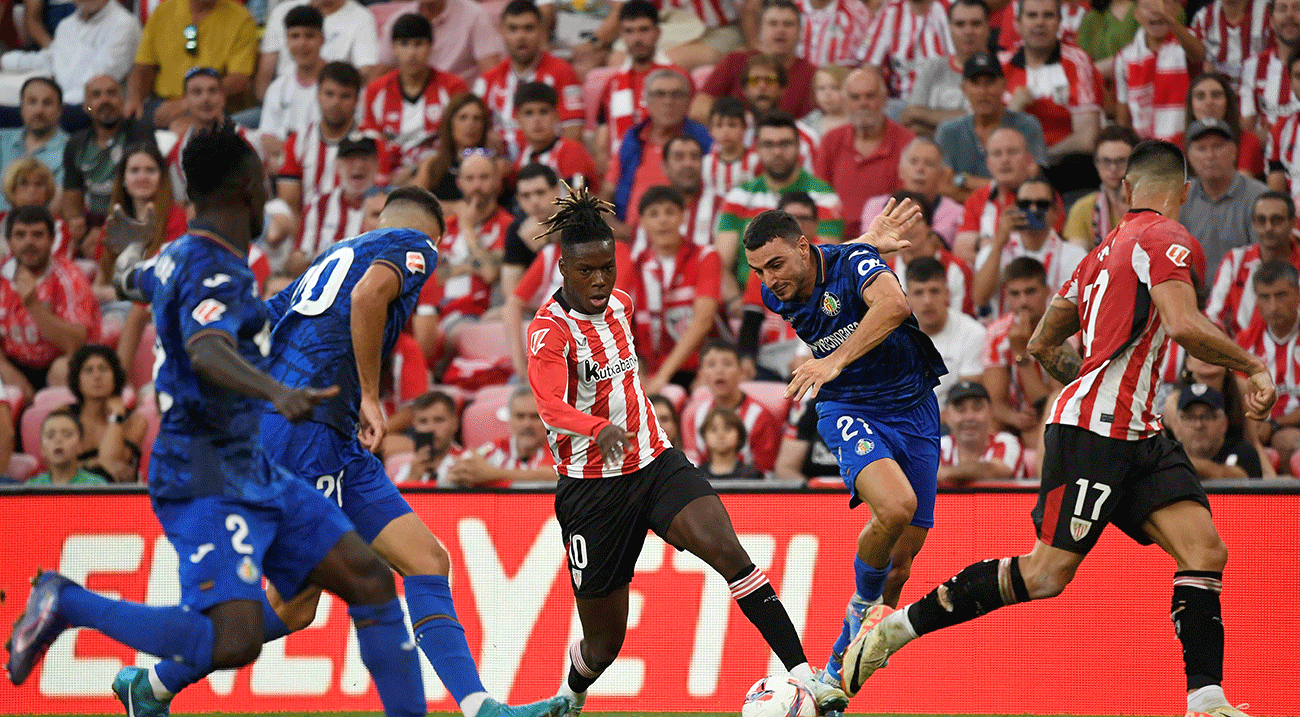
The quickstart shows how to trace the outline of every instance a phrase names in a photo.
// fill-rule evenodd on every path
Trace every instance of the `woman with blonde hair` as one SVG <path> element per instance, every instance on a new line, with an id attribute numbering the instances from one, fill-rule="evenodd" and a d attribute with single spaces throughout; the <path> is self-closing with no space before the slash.
<path id="1" fill-rule="evenodd" d="M 815 109 L 803 118 L 804 122 L 821 136 L 849 121 L 843 90 L 843 86 L 849 70 L 845 67 L 837 65 L 828 65 L 818 68 L 814 75 L 813 88 Z"/>
<path id="2" fill-rule="evenodd" d="M 56 214 L 55 238 L 52 253 L 61 255 L 70 260 L 74 258 L 74 250 L 69 239 L 69 235 L 61 219 L 57 218 L 58 205 L 55 200 L 58 193 L 53 173 L 45 164 L 32 157 L 24 157 L 8 163 L 0 177 L 0 189 L 11 207 L 34 205 L 45 206 Z M 0 256 L 7 256 L 9 252 L 7 241 L 8 229 L 7 219 L 8 211 L 0 212 Z"/>

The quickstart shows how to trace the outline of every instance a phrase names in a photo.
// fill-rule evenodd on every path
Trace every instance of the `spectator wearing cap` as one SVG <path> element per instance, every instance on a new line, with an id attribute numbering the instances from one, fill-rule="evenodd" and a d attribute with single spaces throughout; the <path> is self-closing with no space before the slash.
<path id="1" fill-rule="evenodd" d="M 339 184 L 327 194 L 321 196 L 307 208 L 302 217 L 296 249 L 290 256 L 286 268 L 291 275 L 298 276 L 318 256 L 335 243 L 361 233 L 361 225 L 364 214 L 363 206 L 366 193 L 375 186 L 380 161 L 377 141 L 370 136 L 351 135 L 339 141 L 335 163 Z"/>
<path id="2" fill-rule="evenodd" d="M 845 238 L 857 237 L 864 227 L 861 221 L 864 206 L 869 198 L 898 190 L 901 185 L 898 169 L 903 150 L 915 138 L 911 132 L 885 115 L 885 104 L 888 98 L 885 80 L 877 68 L 867 65 L 850 73 L 844 83 L 845 102 L 850 116 L 849 123 L 832 130 L 823 139 L 817 158 L 815 174 L 832 185 L 840 199 L 846 221 Z"/>
<path id="3" fill-rule="evenodd" d="M 1252 277 L 1253 290 L 1257 300 L 1258 314 L 1251 326 L 1238 338 L 1238 343 L 1262 360 L 1279 388 L 1279 398 L 1272 408 L 1267 420 L 1256 425 L 1260 441 L 1281 453 L 1281 465 L 1288 466 L 1291 456 L 1300 446 L 1300 335 L 1300 272 L 1290 263 L 1276 260 L 1260 265 Z M 1220 409 L 1224 400 L 1219 397 Z"/>
<path id="4" fill-rule="evenodd" d="M 294 74 L 296 65 L 289 45 L 286 20 L 291 12 L 300 7 L 311 7 L 322 15 L 324 41 L 320 49 L 320 56 L 326 62 L 343 61 L 357 68 L 366 82 L 378 75 L 378 36 L 374 13 L 356 0 L 283 0 L 273 6 L 267 17 L 259 49 L 258 69 L 254 82 L 255 94 L 262 102 L 273 79 Z"/>
<path id="5" fill-rule="evenodd" d="M 321 196 L 333 190 L 339 182 L 335 166 L 339 143 L 351 134 L 359 134 L 356 118 L 362 80 L 362 76 L 356 68 L 346 62 L 332 61 L 321 69 L 313 100 L 315 121 L 290 132 L 284 146 L 284 162 L 276 176 L 277 196 L 286 202 L 295 215 L 300 214 L 303 206 L 309 206 Z M 381 149 L 380 175 L 386 175 L 385 154 Z"/>
<path id="6" fill-rule="evenodd" d="M 1186 131 L 1187 161 L 1194 175 L 1186 203 L 1180 208 L 1179 221 L 1201 243 L 1207 267 L 1217 267 L 1229 249 L 1250 244 L 1253 211 L 1256 200 L 1269 189 L 1262 182 L 1242 175 L 1237 171 L 1237 141 L 1231 127 L 1221 119 L 1205 118 L 1192 123 Z M 1202 267 L 1202 280 L 1209 281 Z"/>
<path id="7" fill-rule="evenodd" d="M 918 135 L 931 137 L 940 124 L 968 113 L 972 109 L 962 89 L 964 65 L 971 56 L 988 51 L 990 38 L 989 7 L 985 0 L 954 0 L 948 7 L 948 24 L 954 51 L 950 55 L 931 57 L 920 64 L 907 106 L 899 116 L 899 122 Z"/>
<path id="8" fill-rule="evenodd" d="M 1198 475 L 1203 479 L 1234 478 L 1258 478 L 1262 476 L 1262 470 L 1256 450 L 1242 439 L 1228 440 L 1228 421 L 1221 392 L 1207 385 L 1198 383 L 1181 387 L 1177 403 L 1177 418 L 1171 425 L 1175 438 L 1182 444 Z"/>
<path id="9" fill-rule="evenodd" d="M 1132 127 L 1142 139 L 1172 139 L 1183 128 L 1185 120 L 1184 107 L 1192 71 L 1198 74 L 1206 59 L 1205 46 L 1179 20 L 1180 6 L 1173 0 L 1138 0 L 1134 15 L 1141 27 L 1132 42 L 1116 56 L 1115 69 L 1117 123 Z"/>
<path id="10" fill-rule="evenodd" d="M 390 69 L 401 64 L 395 45 L 388 41 L 393 38 L 392 30 L 402 15 L 413 13 L 425 18 L 431 22 L 431 51 L 424 60 L 429 66 L 458 77 L 467 84 L 499 63 L 504 53 L 504 45 L 494 19 L 481 3 L 470 0 L 414 0 L 407 5 L 401 6 L 380 34 L 379 64 Z"/>
<path id="11" fill-rule="evenodd" d="M 942 151 L 934 141 L 926 137 L 916 137 L 906 145 L 899 158 L 898 173 L 902 190 L 923 195 L 933 208 L 931 228 L 950 248 L 963 219 L 963 205 L 953 199 L 940 193 L 945 183 L 948 170 L 943 158 Z M 860 227 L 866 227 L 881 213 L 890 195 L 882 194 L 869 199 L 862 208 Z"/>
<path id="12" fill-rule="evenodd" d="M 982 324 L 952 304 L 952 293 L 944 265 L 937 258 L 922 256 L 908 262 L 905 273 L 905 285 L 908 301 L 922 331 L 928 335 L 943 359 L 949 371 L 935 388 L 936 398 L 944 397 L 960 381 L 981 382 L 984 369 L 984 349 L 986 330 Z"/>
<path id="13" fill-rule="evenodd" d="M 1293 232 L 1296 225 L 1296 215 L 1294 201 L 1286 194 L 1270 191 L 1263 194 L 1256 200 L 1252 217 L 1252 224 L 1256 241 L 1250 245 L 1229 250 L 1218 267 L 1205 310 L 1206 315 L 1230 336 L 1238 336 L 1256 324 L 1257 302 L 1252 278 L 1263 264 L 1274 262 L 1285 262 L 1300 269 L 1300 244 Z"/>
<path id="14" fill-rule="evenodd" d="M 1004 99 L 1006 80 L 1001 64 L 993 54 L 977 53 L 969 58 L 964 65 L 962 89 L 971 107 L 971 113 L 945 122 L 936 129 L 935 140 L 943 151 L 944 159 L 954 172 L 952 196 L 960 201 L 965 200 L 970 193 L 988 186 L 992 175 L 990 165 L 994 161 L 989 144 L 997 128 L 1010 128 L 1018 131 L 1027 146 L 1028 156 L 1037 166 L 1046 166 L 1047 158 L 1041 125 L 1037 119 L 1025 113 L 1007 109 Z"/>
<path id="15" fill-rule="evenodd" d="M 0 168 L 7 166 L 17 158 L 30 157 L 37 159 L 54 173 L 56 186 L 62 186 L 64 170 L 63 158 L 69 135 L 60 128 L 59 121 L 62 105 L 62 90 L 54 80 L 40 76 L 30 78 L 24 82 L 20 93 L 22 127 L 0 129 Z M 0 209 L 9 209 L 7 200 L 0 198 Z"/>
<path id="16" fill-rule="evenodd" d="M 226 102 L 249 90 L 257 56 L 258 29 L 251 15 L 242 5 L 232 0 L 183 0 L 179 2 L 161 3 L 150 15 L 145 25 L 127 85 L 126 116 L 143 118 L 157 127 L 167 128 L 185 112 L 185 74 L 193 66 L 215 68 L 220 79 L 223 109 Z"/>
<path id="17" fill-rule="evenodd" d="M 283 20 L 287 45 L 294 70 L 280 75 L 273 80 L 264 92 L 258 128 L 264 133 L 284 142 L 290 132 L 300 131 L 310 124 L 319 120 L 319 108 L 317 97 L 319 75 L 326 62 L 321 53 L 325 37 L 323 31 L 324 20 L 319 10 L 309 5 L 299 5 L 286 13 Z"/>
<path id="18" fill-rule="evenodd" d="M 1230 78 L 1217 72 L 1208 72 L 1193 78 L 1186 99 L 1185 118 L 1188 125 L 1199 119 L 1210 117 L 1225 120 L 1239 139 L 1238 170 L 1247 176 L 1260 177 L 1266 174 L 1265 144 L 1254 132 L 1245 130 L 1241 115 L 1241 105 L 1236 86 Z M 1185 133 L 1181 132 L 1172 141 L 1185 150 Z M 1288 82 L 1288 91 L 1292 89 Z"/>
<path id="19" fill-rule="evenodd" d="M 1080 198 L 1072 205 L 1066 220 L 1063 235 L 1066 240 L 1088 251 L 1101 242 L 1120 221 L 1128 208 L 1120 185 L 1126 173 L 1128 158 L 1140 140 L 1131 128 L 1111 124 L 1100 132 L 1093 159 L 1100 181 L 1099 189 Z"/>
<path id="20" fill-rule="evenodd" d="M 989 392 L 981 383 L 962 380 L 953 385 L 946 395 L 944 418 L 950 432 L 942 437 L 938 481 L 948 485 L 965 485 L 981 481 L 1016 479 L 1025 479 L 1027 471 L 1022 443 L 1014 434 L 1004 431 L 996 431 Z"/>
<path id="21" fill-rule="evenodd" d="M 173 197 L 178 201 L 187 201 L 187 184 L 181 164 L 183 152 L 194 132 L 215 127 L 227 118 L 222 80 L 218 71 L 210 67 L 193 67 L 185 73 L 183 101 L 185 112 L 173 122 L 172 130 L 181 135 L 168 154 L 167 159 L 173 185 Z M 236 131 L 257 153 L 264 162 L 270 157 L 278 155 L 282 146 L 279 141 L 258 131 L 236 124 Z"/>

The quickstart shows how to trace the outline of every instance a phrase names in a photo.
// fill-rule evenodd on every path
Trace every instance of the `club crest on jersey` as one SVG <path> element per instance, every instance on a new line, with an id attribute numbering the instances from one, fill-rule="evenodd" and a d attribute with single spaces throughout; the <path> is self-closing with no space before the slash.
<path id="1" fill-rule="evenodd" d="M 821 304 L 821 309 L 823 313 L 830 317 L 834 317 L 840 313 L 841 307 L 840 301 L 836 295 L 830 292 L 826 292 L 823 296 Z"/>
<path id="2" fill-rule="evenodd" d="M 425 261 L 423 255 L 418 252 L 412 251 L 406 252 L 406 266 L 407 270 L 416 273 L 425 273 L 426 269 Z"/>
<path id="3" fill-rule="evenodd" d="M 208 298 L 198 304 L 192 312 L 192 316 L 200 325 L 206 325 L 214 322 L 220 319 L 224 314 L 227 308 L 225 304 L 212 298 Z"/>
<path id="4" fill-rule="evenodd" d="M 861 456 L 864 456 L 871 452 L 874 448 L 874 444 L 870 439 L 863 438 L 858 441 L 855 449 L 857 454 Z"/>
<path id="5" fill-rule="evenodd" d="M 574 568 L 571 572 L 574 585 L 577 589 L 581 587 L 582 575 L 582 570 Z"/>
<path id="6" fill-rule="evenodd" d="M 237 569 L 240 579 L 249 584 L 253 584 L 260 579 L 260 573 L 251 556 L 244 556 Z"/>
<path id="7" fill-rule="evenodd" d="M 1186 261 L 1189 257 L 1191 253 L 1190 249 L 1180 244 L 1171 244 L 1166 251 L 1166 257 L 1177 266 L 1182 267 L 1186 267 Z"/>
<path id="8" fill-rule="evenodd" d="M 545 337 L 550 330 L 549 328 L 545 329 L 541 329 L 532 333 L 529 340 L 529 350 L 532 355 L 536 355 L 542 346 Z"/>
<path id="9" fill-rule="evenodd" d="M 1071 537 L 1077 542 L 1083 540 L 1088 534 L 1093 526 L 1092 522 L 1077 517 L 1071 519 L 1070 528 Z"/>

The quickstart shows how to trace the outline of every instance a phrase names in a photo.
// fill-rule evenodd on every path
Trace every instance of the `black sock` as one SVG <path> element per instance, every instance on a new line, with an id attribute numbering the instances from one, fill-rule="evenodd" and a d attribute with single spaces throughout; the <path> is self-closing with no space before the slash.
<path id="1" fill-rule="evenodd" d="M 1222 588 L 1222 573 L 1210 571 L 1178 571 L 1174 575 L 1171 617 L 1182 646 L 1188 690 L 1220 684 L 1223 676 L 1224 630 L 1221 617 L 1220 593 Z"/>
<path id="2" fill-rule="evenodd" d="M 570 646 L 570 666 L 567 677 L 567 684 L 572 691 L 578 694 L 585 693 L 590 686 L 597 680 L 603 669 L 599 671 L 589 668 L 581 653 L 581 639 L 573 641 Z"/>
<path id="3" fill-rule="evenodd" d="M 969 566 L 909 607 L 908 618 L 918 636 L 974 619 L 1003 606 L 1028 601 L 1029 595 L 1018 565 L 1018 557 L 986 560 Z"/>
<path id="4" fill-rule="evenodd" d="M 755 626 L 788 671 L 807 661 L 799 637 L 783 605 L 763 572 L 751 564 L 728 581 L 731 593 L 744 614 Z"/>

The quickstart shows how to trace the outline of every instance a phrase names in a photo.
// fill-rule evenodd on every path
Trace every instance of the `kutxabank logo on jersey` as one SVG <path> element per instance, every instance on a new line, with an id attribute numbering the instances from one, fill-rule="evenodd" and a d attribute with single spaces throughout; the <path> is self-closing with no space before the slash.
<path id="1" fill-rule="evenodd" d="M 585 380 L 589 382 L 608 380 L 635 368 L 637 364 L 637 356 L 630 356 L 606 365 L 602 367 L 590 357 L 583 362 Z"/>

